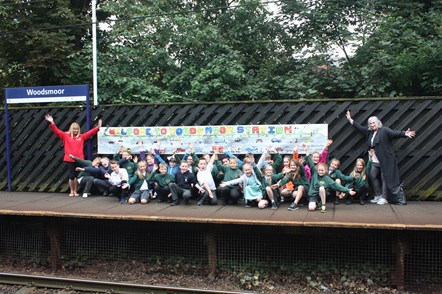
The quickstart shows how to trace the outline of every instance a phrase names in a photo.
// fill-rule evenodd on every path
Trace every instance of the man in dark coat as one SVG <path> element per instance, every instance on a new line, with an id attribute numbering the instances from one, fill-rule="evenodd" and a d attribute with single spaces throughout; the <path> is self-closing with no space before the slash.
<path id="1" fill-rule="evenodd" d="M 362 126 L 353 120 L 351 117 L 350 111 L 347 111 L 346 116 L 350 123 L 360 132 L 366 136 L 366 143 L 369 149 L 374 149 L 375 155 L 373 159 L 373 172 L 370 178 L 373 182 L 377 176 L 377 169 L 381 172 L 383 184 L 382 192 L 378 191 L 380 190 L 378 184 L 372 183 L 375 193 L 377 194 L 375 198 L 377 204 L 384 204 L 388 203 L 385 198 L 387 193 L 391 194 L 391 204 L 406 205 L 406 200 L 405 195 L 401 186 L 397 160 L 394 152 L 393 143 L 393 139 L 404 137 L 413 138 L 416 132 L 409 129 L 406 131 L 399 131 L 393 130 L 387 127 L 383 127 L 382 123 L 376 116 L 368 118 L 368 128 Z"/>

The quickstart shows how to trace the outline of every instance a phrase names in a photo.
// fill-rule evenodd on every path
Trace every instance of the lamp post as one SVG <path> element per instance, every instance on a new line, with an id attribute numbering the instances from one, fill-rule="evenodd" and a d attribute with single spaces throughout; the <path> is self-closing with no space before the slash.
<path id="1" fill-rule="evenodd" d="M 97 50 L 96 29 L 96 0 L 92 0 L 92 44 L 93 64 L 93 96 L 94 106 L 98 106 L 98 100 L 97 79 Z"/>

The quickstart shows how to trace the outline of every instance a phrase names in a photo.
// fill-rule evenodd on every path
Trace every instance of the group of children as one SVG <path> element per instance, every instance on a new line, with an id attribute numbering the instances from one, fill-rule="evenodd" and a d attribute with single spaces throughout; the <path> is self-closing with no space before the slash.
<path id="1" fill-rule="evenodd" d="M 316 152 L 310 153 L 308 146 L 303 145 L 305 157 L 299 156 L 297 144 L 294 148 L 292 155 L 283 157 L 271 146 L 255 163 L 255 155 L 251 153 L 245 155 L 243 161 L 229 152 L 219 153 L 217 149 L 211 154 L 206 154 L 200 157 L 196 156 L 191 145 L 183 156 L 176 154 L 163 158 L 159 153 L 160 145 L 149 153 L 140 145 L 140 156 L 132 156 L 131 151 L 121 147 L 112 160 L 106 157 L 99 158 L 89 161 L 70 156 L 81 167 L 77 167 L 78 175 L 77 180 L 85 198 L 94 193 L 106 196 L 116 196 L 122 204 L 127 203 L 131 204 L 140 203 L 145 204 L 156 198 L 158 202 L 167 202 L 173 206 L 196 201 L 197 205 L 218 205 L 218 198 L 222 205 L 233 205 L 243 202 L 246 207 L 252 207 L 277 209 L 281 204 L 290 202 L 288 210 L 297 210 L 300 203 L 308 202 L 308 209 L 312 211 L 318 209 L 322 212 L 326 212 L 326 201 L 331 198 L 336 205 L 345 200 L 346 204 L 350 204 L 355 200 L 364 205 L 368 190 L 368 176 L 371 166 L 371 159 L 367 165 L 362 158 L 358 158 L 352 172 L 345 176 L 339 169 L 339 160 L 335 158 L 328 160 L 328 147 L 333 143 L 330 139 L 322 153 Z M 373 154 L 369 154 L 370 160 Z"/>

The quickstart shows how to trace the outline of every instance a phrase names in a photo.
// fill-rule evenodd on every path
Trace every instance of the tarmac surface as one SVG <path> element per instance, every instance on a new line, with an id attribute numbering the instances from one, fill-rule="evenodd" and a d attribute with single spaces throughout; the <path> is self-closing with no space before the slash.
<path id="1" fill-rule="evenodd" d="M 324 214 L 319 211 L 309 212 L 306 206 L 302 207 L 295 211 L 288 211 L 288 203 L 283 204 L 276 210 L 267 209 L 246 208 L 242 205 L 212 206 L 198 206 L 195 201 L 177 206 L 171 206 L 166 203 L 158 203 L 154 200 L 146 205 L 138 204 L 120 204 L 115 197 L 91 196 L 87 198 L 77 197 L 70 197 L 66 194 L 54 193 L 14 192 L 0 192 L 0 215 L 72 218 L 111 219 L 142 221 L 169 222 L 203 223 L 239 225 L 255 225 L 297 227 L 322 227 L 345 228 L 385 229 L 398 230 L 433 230 L 442 231 L 442 202 L 422 201 L 409 201 L 407 206 L 389 205 L 379 205 L 368 203 L 362 206 L 358 203 L 334 205 L 333 203 L 327 203 L 327 210 Z"/>

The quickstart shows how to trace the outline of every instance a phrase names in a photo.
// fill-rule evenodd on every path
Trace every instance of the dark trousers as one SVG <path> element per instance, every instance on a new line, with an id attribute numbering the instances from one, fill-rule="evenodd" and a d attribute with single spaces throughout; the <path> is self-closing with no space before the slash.
<path id="1" fill-rule="evenodd" d="M 225 205 L 226 204 L 230 202 L 233 204 L 237 204 L 242 195 L 239 189 L 226 187 L 220 187 L 219 190 L 220 195 Z"/>
<path id="2" fill-rule="evenodd" d="M 379 163 L 372 163 L 372 167 L 369 175 L 369 179 L 372 187 L 373 188 L 374 196 L 381 196 L 385 198 L 387 198 L 387 186 L 383 176 L 381 168 Z"/>
<path id="3" fill-rule="evenodd" d="M 192 190 L 190 189 L 186 189 L 182 188 L 176 184 L 174 183 L 170 183 L 169 186 L 170 190 L 172 194 L 172 199 L 175 201 L 179 200 L 180 196 L 181 197 L 186 201 L 188 201 L 192 196 Z"/>
<path id="4" fill-rule="evenodd" d="M 85 193 L 91 194 L 92 190 L 94 186 L 94 179 L 96 179 L 92 176 L 84 176 L 81 178 L 80 185 L 80 189 Z"/>
<path id="5" fill-rule="evenodd" d="M 116 196 L 120 199 L 123 198 L 127 198 L 129 193 L 129 189 L 124 189 L 120 186 L 113 185 L 107 180 L 95 179 L 94 182 L 95 187 L 102 193 L 109 193 L 114 196 Z"/>
<path id="6" fill-rule="evenodd" d="M 113 185 L 107 180 L 99 179 L 95 179 L 94 178 L 93 183 L 97 189 L 98 189 L 100 193 L 110 193 L 110 187 Z"/>
<path id="7" fill-rule="evenodd" d="M 204 193 L 199 193 L 199 197 L 200 199 L 198 202 L 199 205 L 205 205 L 207 204 L 212 205 L 216 205 L 218 204 L 217 199 L 216 192 L 214 189 L 212 192 L 213 198 L 210 198 L 209 194 L 206 190 Z"/>
<path id="8" fill-rule="evenodd" d="M 168 197 L 168 196 L 171 192 L 169 186 L 161 187 L 157 184 L 155 184 L 154 189 L 154 191 L 157 193 L 157 197 L 162 201 L 166 201 Z"/>

